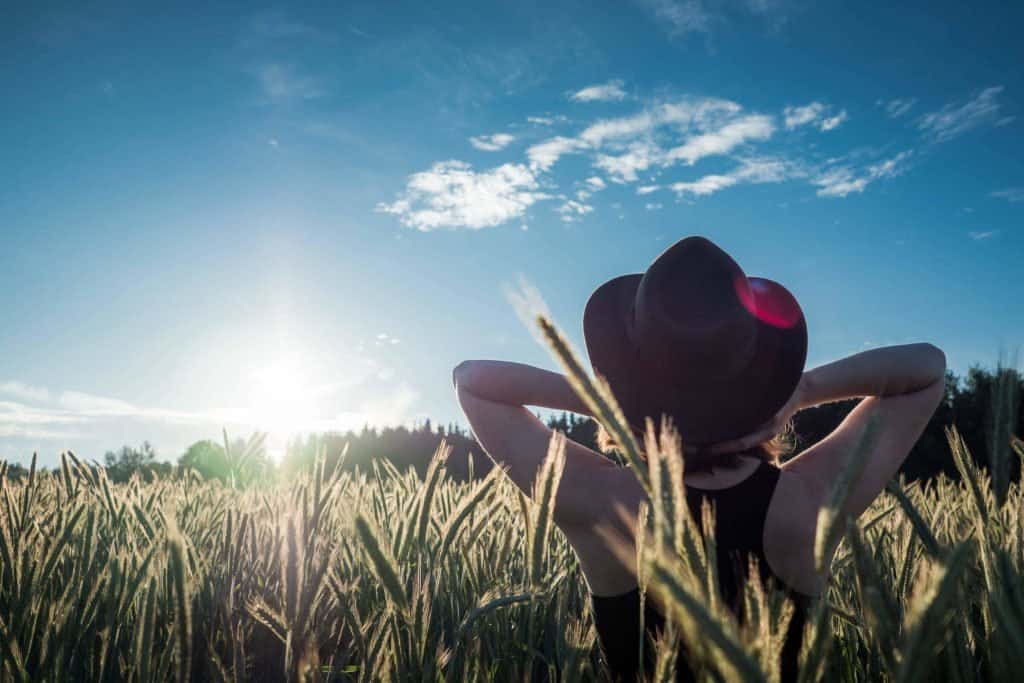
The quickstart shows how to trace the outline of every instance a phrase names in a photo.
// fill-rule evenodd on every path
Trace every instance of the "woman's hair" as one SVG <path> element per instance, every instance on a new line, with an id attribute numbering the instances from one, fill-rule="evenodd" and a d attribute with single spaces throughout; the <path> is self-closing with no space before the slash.
<path id="1" fill-rule="evenodd" d="M 793 449 L 795 441 L 792 420 L 786 424 L 785 428 L 771 439 L 746 450 L 727 453 L 710 453 L 687 447 L 683 437 L 683 455 L 686 472 L 710 471 L 712 467 L 729 469 L 738 465 L 740 456 L 756 457 L 772 464 L 779 464 L 780 460 Z M 597 422 L 597 445 L 602 452 L 621 452 L 620 446 L 603 425 Z M 644 440 L 642 434 L 636 433 L 638 444 L 641 449 L 641 457 L 647 457 L 643 451 Z"/>

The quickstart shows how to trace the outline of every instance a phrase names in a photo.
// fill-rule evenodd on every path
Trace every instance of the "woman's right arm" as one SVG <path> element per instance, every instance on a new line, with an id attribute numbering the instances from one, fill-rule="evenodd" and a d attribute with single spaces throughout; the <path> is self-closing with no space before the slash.
<path id="1" fill-rule="evenodd" d="M 933 344 L 919 343 L 870 350 L 809 370 L 801 381 L 800 408 L 851 398 L 865 397 L 830 435 L 784 464 L 784 469 L 799 474 L 813 496 L 824 502 L 849 459 L 864 437 L 868 438 L 865 467 L 859 480 L 853 485 L 843 513 L 854 518 L 860 515 L 880 493 L 896 473 L 917 441 L 944 395 L 946 362 L 944 353 Z M 872 418 L 877 421 L 874 434 L 865 434 Z"/>
<path id="2" fill-rule="evenodd" d="M 801 380 L 801 395 L 799 409 L 851 398 L 868 397 L 885 397 L 909 394 L 923 389 L 937 380 L 944 381 L 945 359 L 943 352 L 932 344 L 919 343 L 878 348 L 858 353 L 834 362 L 826 364 L 805 372 Z"/>

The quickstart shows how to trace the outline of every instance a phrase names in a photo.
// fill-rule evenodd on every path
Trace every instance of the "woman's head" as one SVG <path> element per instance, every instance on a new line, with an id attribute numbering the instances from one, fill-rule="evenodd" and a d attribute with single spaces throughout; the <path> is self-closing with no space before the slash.
<path id="1" fill-rule="evenodd" d="M 728 254 L 705 238 L 691 235 L 665 250 L 644 272 L 616 277 L 599 286 L 591 295 L 584 310 L 584 337 L 593 371 L 607 380 L 625 419 L 639 426 L 648 415 L 671 414 L 685 441 L 719 444 L 738 431 L 750 433 L 774 415 L 792 394 L 802 374 L 807 348 L 807 326 L 798 302 L 782 284 L 764 278 L 748 277 Z M 690 462 L 701 460 L 696 454 Z"/>
<path id="2" fill-rule="evenodd" d="M 795 441 L 792 422 L 789 422 L 783 430 L 771 439 L 746 450 L 728 453 L 711 453 L 693 448 L 687 448 L 683 439 L 683 455 L 686 472 L 708 472 L 713 468 L 731 468 L 737 465 L 741 456 L 754 457 L 772 464 L 779 464 L 780 460 L 791 452 Z M 597 432 L 597 446 L 603 453 L 621 453 L 621 448 L 614 438 L 599 422 Z M 647 457 L 643 450 L 644 436 L 635 429 L 634 434 L 641 449 L 641 456 Z"/>

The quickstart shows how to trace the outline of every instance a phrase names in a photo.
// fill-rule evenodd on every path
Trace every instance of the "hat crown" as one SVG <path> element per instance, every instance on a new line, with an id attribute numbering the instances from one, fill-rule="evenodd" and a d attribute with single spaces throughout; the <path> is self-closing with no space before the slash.
<path id="1" fill-rule="evenodd" d="M 650 353 L 672 353 L 683 357 L 686 363 L 674 365 L 680 372 L 675 375 L 685 375 L 697 364 L 703 366 L 702 373 L 712 367 L 720 379 L 731 377 L 746 367 L 757 342 L 757 322 L 743 302 L 750 300 L 750 284 L 740 266 L 725 252 L 705 238 L 694 236 L 679 241 L 660 255 L 643 275 L 637 289 L 634 307 L 634 341 L 639 351 Z"/>

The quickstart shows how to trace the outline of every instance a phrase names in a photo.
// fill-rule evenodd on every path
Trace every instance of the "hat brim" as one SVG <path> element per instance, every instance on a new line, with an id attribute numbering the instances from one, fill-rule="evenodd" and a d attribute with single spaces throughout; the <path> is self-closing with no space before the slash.
<path id="1" fill-rule="evenodd" d="M 646 416 L 658 420 L 662 413 L 671 417 L 686 442 L 705 444 L 741 437 L 755 430 L 774 415 L 792 395 L 803 372 L 807 349 L 807 331 L 804 317 L 794 297 L 779 283 L 763 278 L 747 277 L 750 297 L 742 302 L 756 321 L 757 335 L 754 350 L 745 368 L 730 377 L 723 377 L 712 367 L 687 367 L 686 350 L 681 348 L 678 361 L 652 360 L 637 352 L 633 322 L 636 294 L 643 274 L 628 274 L 611 279 L 596 289 L 586 304 L 583 322 L 585 343 L 592 368 L 607 380 L 626 418 L 635 429 L 643 429 Z"/>

